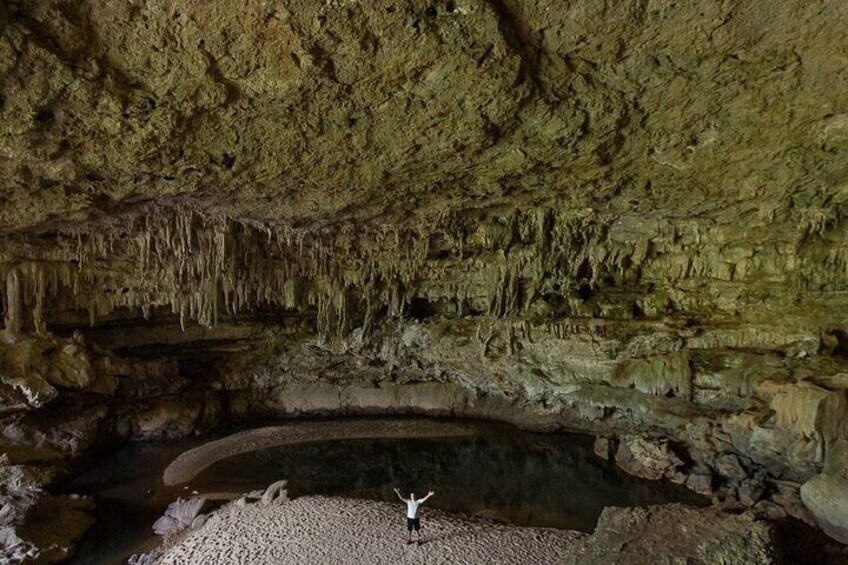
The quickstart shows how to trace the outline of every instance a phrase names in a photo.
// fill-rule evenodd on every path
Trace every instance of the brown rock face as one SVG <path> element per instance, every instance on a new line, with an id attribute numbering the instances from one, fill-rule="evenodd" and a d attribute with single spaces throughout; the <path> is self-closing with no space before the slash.
<path id="1" fill-rule="evenodd" d="M 814 515 L 818 523 L 831 536 L 843 543 L 848 544 L 848 441 L 843 440 L 837 443 L 829 453 L 822 473 L 813 478 L 802 486 L 800 491 L 803 502 Z"/>
<path id="2" fill-rule="evenodd" d="M 560 197 L 571 208 L 594 207 L 758 223 L 788 217 L 817 229 L 837 220 L 844 171 L 838 157 L 848 138 L 843 44 L 848 17 L 841 5 L 784 0 L 768 11 L 753 1 L 731 6 L 622 2 L 611 8 L 592 0 L 569 3 L 464 0 L 456 2 L 319 2 L 292 0 L 242 6 L 222 1 L 185 4 L 42 0 L 4 3 L 1 47 L 4 189 L 8 203 L 0 217 L 6 229 L 118 210 L 147 199 L 188 198 L 202 207 L 245 219 L 275 223 L 377 219 L 399 221 L 407 216 L 467 207 L 532 204 Z"/>
<path id="3" fill-rule="evenodd" d="M 775 551 L 776 533 L 772 527 L 748 514 L 732 516 L 720 513 L 712 509 L 697 509 L 673 505 L 662 505 L 645 508 L 606 508 L 600 518 L 596 531 L 586 539 L 584 549 L 567 556 L 564 563 L 575 564 L 591 563 L 638 564 L 685 562 L 704 564 L 710 563 L 767 564 L 780 562 L 779 552 Z"/>
<path id="4" fill-rule="evenodd" d="M 0 352 L 0 417 L 13 462 L 75 457 L 103 440 L 180 436 L 230 417 L 376 412 L 489 416 L 540 429 L 576 428 L 623 440 L 620 463 L 748 506 L 777 495 L 799 509 L 796 486 L 818 473 L 836 442 L 848 438 L 848 247 L 848 67 L 848 11 L 840 2 L 698 3 L 521 0 L 191 2 L 102 0 L 11 0 L 0 6 L 0 277 L 4 329 Z"/>

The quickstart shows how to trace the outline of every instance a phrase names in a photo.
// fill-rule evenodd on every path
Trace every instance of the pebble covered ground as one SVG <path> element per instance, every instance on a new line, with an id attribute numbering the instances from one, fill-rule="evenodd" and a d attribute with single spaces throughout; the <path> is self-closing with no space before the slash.
<path id="1" fill-rule="evenodd" d="M 266 505 L 258 503 L 226 507 L 211 516 L 203 526 L 191 532 L 163 553 L 157 563 L 168 565 L 204 563 L 208 565 L 335 564 L 487 564 L 544 564 L 561 562 L 568 551 L 586 534 L 565 530 L 515 527 L 429 509 L 422 510 L 423 545 L 406 545 L 405 505 L 400 504 L 341 498 L 307 496 L 283 503 Z"/>

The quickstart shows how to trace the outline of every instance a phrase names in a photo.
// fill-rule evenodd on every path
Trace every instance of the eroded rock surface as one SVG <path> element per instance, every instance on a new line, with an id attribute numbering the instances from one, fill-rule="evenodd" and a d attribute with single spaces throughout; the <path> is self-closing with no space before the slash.
<path id="1" fill-rule="evenodd" d="M 5 563 L 24 563 L 28 562 L 49 563 L 61 562 L 72 554 L 76 543 L 94 522 L 92 515 L 94 505 L 91 499 L 74 495 L 56 496 L 49 494 L 44 488 L 53 481 L 53 469 L 10 464 L 8 457 L 4 454 L 0 463 L 0 555 Z"/>
<path id="2" fill-rule="evenodd" d="M 814 477 L 802 486 L 800 491 L 803 502 L 813 514 L 820 525 L 827 533 L 848 546 L 848 441 L 839 441 L 830 451 L 821 474 Z"/>
<path id="3" fill-rule="evenodd" d="M 779 563 L 780 556 L 775 538 L 776 532 L 772 527 L 748 514 L 733 516 L 721 513 L 713 509 L 698 509 L 671 504 L 644 508 L 606 508 L 600 518 L 595 532 L 585 540 L 585 544 L 572 551 L 565 563 L 598 563 L 647 565 L 656 563 L 739 564 L 753 565 Z"/>

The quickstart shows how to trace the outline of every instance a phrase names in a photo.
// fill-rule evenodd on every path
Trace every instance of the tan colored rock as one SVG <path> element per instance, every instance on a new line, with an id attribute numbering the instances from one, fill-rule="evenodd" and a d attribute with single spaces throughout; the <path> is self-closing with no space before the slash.
<path id="1" fill-rule="evenodd" d="M 668 442 L 663 440 L 655 440 L 639 437 L 623 437 L 620 442 L 615 455 L 615 461 L 618 466 L 630 474 L 644 478 L 656 480 L 671 474 L 684 463 L 669 447 Z"/>
<path id="2" fill-rule="evenodd" d="M 693 491 L 706 496 L 713 494 L 713 479 L 710 474 L 700 473 L 694 473 L 687 476 L 684 484 Z"/>
<path id="3" fill-rule="evenodd" d="M 635 359 L 622 366 L 618 367 L 613 373 L 611 380 L 612 386 L 625 387 L 633 387 L 642 392 L 659 396 L 672 395 L 687 399 L 691 399 L 693 391 L 692 384 L 692 373 L 689 363 L 688 353 L 682 352 L 661 356 L 656 356 L 645 359 Z"/>
<path id="4" fill-rule="evenodd" d="M 718 474 L 725 478 L 725 479 L 738 482 L 743 480 L 749 475 L 740 464 L 738 457 L 733 454 L 723 454 L 715 459 L 713 465 Z"/>
<path id="5" fill-rule="evenodd" d="M 787 429 L 797 435 L 827 444 L 841 438 L 848 438 L 848 392 L 844 389 L 831 390 L 808 382 L 782 384 L 764 383 L 761 387 L 765 393 L 771 396 L 771 407 L 775 412 L 777 425 Z"/>
<path id="6" fill-rule="evenodd" d="M 27 406 L 34 408 L 40 408 L 55 398 L 58 394 L 55 388 L 37 374 L 31 373 L 25 376 L 14 377 L 6 374 L 0 371 L 0 383 L 13 390 L 18 392 Z M 11 407 L 15 401 L 14 397 L 6 399 L 5 406 Z"/>
<path id="7" fill-rule="evenodd" d="M 187 395 L 183 397 L 167 397 L 149 402 L 146 408 L 131 412 L 128 416 L 129 434 L 132 439 L 159 439 L 183 437 L 198 431 L 207 429 L 217 423 L 219 406 L 215 398 L 210 395 Z"/>
<path id="8" fill-rule="evenodd" d="M 848 440 L 839 440 L 829 450 L 822 473 L 812 478 L 801 487 L 800 494 L 804 504 L 815 517 L 816 521 L 827 534 L 844 544 L 848 544 Z"/>
<path id="9" fill-rule="evenodd" d="M 52 384 L 66 388 L 84 389 L 90 386 L 94 378 L 94 373 L 88 356 L 82 348 L 75 344 L 69 344 L 64 346 L 51 356 L 49 370 L 46 377 Z"/>
<path id="10" fill-rule="evenodd" d="M 588 538 L 585 549 L 568 556 L 564 562 L 571 564 L 592 564 L 597 563 L 646 565 L 658 563 L 684 563 L 738 565 L 759 565 L 779 562 L 779 554 L 775 547 L 775 531 L 769 524 L 756 519 L 749 513 L 739 515 L 727 514 L 713 508 L 701 509 L 672 504 L 642 508 L 605 508 L 592 535 Z"/>
<path id="11" fill-rule="evenodd" d="M 593 450 L 596 455 L 604 460 L 608 460 L 615 457 L 614 456 L 613 446 L 616 444 L 609 438 L 599 436 L 594 439 Z"/>

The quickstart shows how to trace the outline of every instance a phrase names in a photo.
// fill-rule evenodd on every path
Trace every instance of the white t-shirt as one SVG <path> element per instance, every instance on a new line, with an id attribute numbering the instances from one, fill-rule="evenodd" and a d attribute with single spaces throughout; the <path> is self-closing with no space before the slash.
<path id="1" fill-rule="evenodd" d="M 417 517 L 417 513 L 421 502 L 420 500 L 414 500 L 416 501 L 411 500 L 406 500 L 407 508 L 407 516 L 409 519 L 413 519 Z"/>

